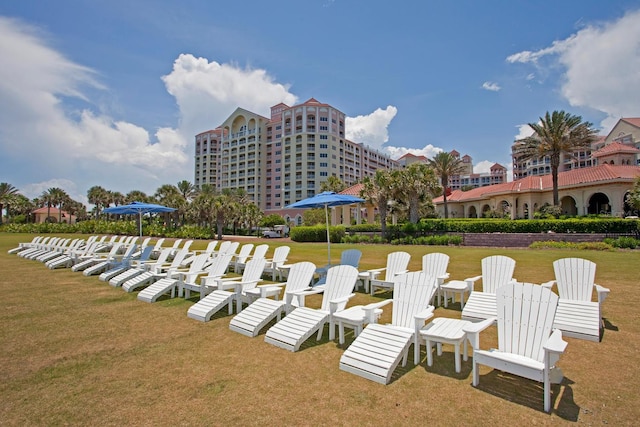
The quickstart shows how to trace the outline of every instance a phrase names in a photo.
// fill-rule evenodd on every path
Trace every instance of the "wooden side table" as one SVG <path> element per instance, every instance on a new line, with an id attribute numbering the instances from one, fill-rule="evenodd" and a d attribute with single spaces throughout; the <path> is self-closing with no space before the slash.
<path id="1" fill-rule="evenodd" d="M 442 344 L 449 344 L 454 345 L 455 351 L 455 367 L 456 373 L 460 373 L 461 369 L 460 352 L 460 346 L 463 345 L 463 357 L 464 361 L 468 361 L 468 356 L 466 338 L 466 334 L 462 329 L 467 325 L 472 323 L 464 320 L 445 318 L 436 318 L 431 322 L 420 330 L 421 339 L 425 340 L 427 356 L 427 365 L 432 367 L 433 361 L 433 343 L 437 343 L 437 352 L 438 356 L 442 356 Z"/>

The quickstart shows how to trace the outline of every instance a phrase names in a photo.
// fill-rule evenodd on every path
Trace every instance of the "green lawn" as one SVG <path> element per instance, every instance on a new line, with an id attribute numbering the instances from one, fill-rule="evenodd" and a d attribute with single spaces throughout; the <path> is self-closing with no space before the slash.
<path id="1" fill-rule="evenodd" d="M 384 266 L 387 253 L 402 249 L 412 254 L 411 270 L 419 269 L 424 253 L 439 251 L 451 255 L 449 271 L 453 280 L 480 274 L 480 259 L 499 253 L 517 260 L 515 275 L 518 280 L 539 283 L 553 278 L 552 263 L 557 258 L 573 256 L 591 259 L 598 264 L 597 283 L 612 289 L 603 309 L 607 326 L 601 343 L 565 338 L 570 344 L 559 363 L 565 375 L 564 383 L 553 388 L 553 411 L 549 415 L 542 411 L 542 389 L 537 383 L 483 368 L 478 389 L 471 386 L 471 362 L 464 362 L 461 374 L 454 372 L 453 348 L 445 345 L 443 356 L 434 358 L 434 367 L 426 367 L 424 347 L 420 364 L 398 369 L 391 384 L 383 386 L 339 370 L 339 359 L 343 349 L 334 341 L 310 339 L 297 354 L 264 343 L 264 333 L 253 339 L 229 331 L 226 310 L 207 323 L 192 321 L 185 313 L 194 300 L 166 299 L 152 305 L 136 301 L 136 295 L 67 269 L 51 271 L 39 263 L 6 253 L 19 242 L 31 241 L 32 235 L 0 233 L 0 347 L 0 425 L 316 425 L 503 424 L 541 425 L 577 422 L 587 424 L 636 425 L 640 416 L 640 367 L 640 298 L 638 293 L 640 256 L 638 251 L 608 252 L 332 244 L 333 260 L 338 261 L 341 250 L 354 247 L 363 251 L 360 269 Z M 291 245 L 290 262 L 309 260 L 319 265 L 326 263 L 326 244 L 300 244 L 283 240 L 267 240 L 270 245 Z M 460 317 L 459 304 L 435 310 L 436 317 Z M 358 292 L 350 304 L 363 304 L 381 299 Z M 317 307 L 321 297 L 310 297 L 307 304 Z M 203 249 L 208 242 L 199 240 L 191 248 Z M 495 329 L 490 328 L 487 343 L 495 339 Z M 391 306 L 387 306 L 382 321 L 388 321 Z"/>

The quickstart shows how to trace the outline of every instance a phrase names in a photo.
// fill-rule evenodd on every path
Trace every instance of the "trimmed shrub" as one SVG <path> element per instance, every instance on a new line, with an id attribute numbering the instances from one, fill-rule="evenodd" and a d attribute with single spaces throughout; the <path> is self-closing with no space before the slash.
<path id="1" fill-rule="evenodd" d="M 326 225 L 319 225 L 317 226 L 299 226 L 291 228 L 290 233 L 290 237 L 292 241 L 301 242 L 322 242 L 327 240 L 326 229 Z M 340 243 L 345 235 L 345 226 L 329 226 L 330 241 L 333 243 Z"/>

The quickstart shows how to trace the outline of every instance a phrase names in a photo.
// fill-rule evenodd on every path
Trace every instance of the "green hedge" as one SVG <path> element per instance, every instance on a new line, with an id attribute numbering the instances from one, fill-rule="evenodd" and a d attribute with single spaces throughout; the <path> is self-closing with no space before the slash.
<path id="1" fill-rule="evenodd" d="M 325 225 L 319 225 L 315 226 L 297 226 L 290 229 L 290 237 L 292 241 L 301 242 L 323 242 L 327 240 L 326 227 Z M 345 226 L 331 226 L 329 229 L 331 243 L 340 243 L 345 235 Z"/>
<path id="2" fill-rule="evenodd" d="M 633 233 L 640 231 L 640 221 L 631 219 L 607 218 L 586 218 L 523 220 L 484 219 L 425 219 L 416 224 L 390 225 L 387 228 L 390 237 L 397 238 L 402 234 L 409 234 L 417 236 L 431 234 L 454 232 L 459 233 L 488 233 L 492 232 L 511 233 L 542 233 L 550 231 L 560 233 Z M 352 225 L 347 231 L 351 234 L 367 232 L 380 232 L 380 226 L 376 224 Z"/>

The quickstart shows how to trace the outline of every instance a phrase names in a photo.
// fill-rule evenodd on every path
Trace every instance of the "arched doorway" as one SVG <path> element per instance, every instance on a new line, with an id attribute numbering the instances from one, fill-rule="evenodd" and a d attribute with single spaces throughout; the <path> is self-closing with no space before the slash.
<path id="1" fill-rule="evenodd" d="M 471 206 L 469 209 L 468 214 L 468 218 L 476 218 L 478 217 L 477 212 L 475 206 Z"/>
<path id="2" fill-rule="evenodd" d="M 611 214 L 611 206 L 608 197 L 603 193 L 594 193 L 589 199 L 588 214 Z"/>
<path id="3" fill-rule="evenodd" d="M 482 217 L 484 217 L 491 211 L 491 207 L 487 204 L 482 207 Z"/>
<path id="4" fill-rule="evenodd" d="M 577 215 L 577 208 L 575 200 L 570 196 L 566 196 L 562 198 L 560 202 L 562 215 L 575 216 Z"/>
<path id="5" fill-rule="evenodd" d="M 530 219 L 529 214 L 529 207 L 528 203 L 524 203 L 523 206 L 523 211 L 524 219 Z"/>

